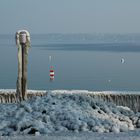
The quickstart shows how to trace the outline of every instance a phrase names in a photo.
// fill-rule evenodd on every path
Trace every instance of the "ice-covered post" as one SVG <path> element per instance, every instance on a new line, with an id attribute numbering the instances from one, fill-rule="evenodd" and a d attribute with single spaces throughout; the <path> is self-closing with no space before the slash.
<path id="1" fill-rule="evenodd" d="M 17 101 L 19 102 L 23 100 L 26 100 L 27 98 L 27 62 L 28 50 L 30 46 L 30 35 L 28 31 L 24 30 L 18 30 L 20 31 L 16 32 L 16 44 L 18 48 L 18 71 L 17 86 L 17 92 L 16 90 L 17 97 Z"/>

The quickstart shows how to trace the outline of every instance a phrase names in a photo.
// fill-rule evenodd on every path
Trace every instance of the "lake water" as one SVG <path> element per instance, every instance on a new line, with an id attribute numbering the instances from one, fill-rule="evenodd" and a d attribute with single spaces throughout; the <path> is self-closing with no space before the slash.
<path id="1" fill-rule="evenodd" d="M 46 90 L 55 89 L 63 89 L 96 90 L 132 90 L 136 91 L 140 90 L 140 34 L 122 35 L 106 35 L 70 34 L 72 35 L 64 34 L 49 34 L 47 35 L 31 35 L 31 42 L 32 46 L 29 51 L 28 62 L 28 89 L 42 89 Z M 17 48 L 15 44 L 14 35 L 0 35 L 0 88 L 16 88 L 17 72 Z M 51 64 L 54 68 L 55 74 L 55 78 L 53 82 L 50 82 L 49 73 L 50 68 Z M 50 65 L 49 56 L 53 57 Z M 123 64 L 120 60 L 124 58 L 125 62 Z"/>

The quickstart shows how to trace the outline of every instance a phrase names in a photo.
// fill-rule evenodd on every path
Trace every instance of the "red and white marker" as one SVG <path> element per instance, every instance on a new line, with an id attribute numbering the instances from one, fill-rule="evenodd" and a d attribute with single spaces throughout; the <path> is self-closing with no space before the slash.
<path id="1" fill-rule="evenodd" d="M 53 81 L 54 79 L 54 71 L 52 66 L 51 65 L 50 74 L 50 81 Z"/>

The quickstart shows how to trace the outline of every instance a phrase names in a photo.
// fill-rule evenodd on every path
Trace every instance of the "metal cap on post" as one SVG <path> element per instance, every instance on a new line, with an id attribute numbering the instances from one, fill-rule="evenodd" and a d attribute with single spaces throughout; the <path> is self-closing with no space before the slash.
<path id="1" fill-rule="evenodd" d="M 27 98 L 27 62 L 28 50 L 30 46 L 30 35 L 28 31 L 24 30 L 19 30 L 16 34 L 16 42 L 18 49 L 18 71 L 17 86 L 17 100 L 19 101 L 26 100 Z"/>
<path id="2" fill-rule="evenodd" d="M 26 36 L 27 36 L 25 31 L 21 31 L 20 34 L 19 38 L 20 40 L 20 44 L 26 44 L 27 38 L 26 40 Z"/>

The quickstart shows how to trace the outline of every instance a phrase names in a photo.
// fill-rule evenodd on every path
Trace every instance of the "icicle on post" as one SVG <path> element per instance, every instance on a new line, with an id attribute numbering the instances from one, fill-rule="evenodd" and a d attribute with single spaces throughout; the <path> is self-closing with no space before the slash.
<path id="1" fill-rule="evenodd" d="M 16 32 L 16 44 L 18 48 L 18 71 L 17 86 L 17 92 L 16 90 L 17 96 L 17 100 L 19 101 L 26 100 L 27 98 L 27 62 L 28 50 L 30 46 L 30 35 L 28 31 L 26 30 L 18 30 L 20 31 Z"/>

